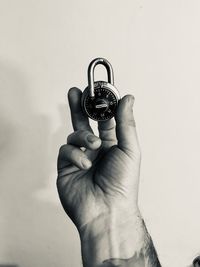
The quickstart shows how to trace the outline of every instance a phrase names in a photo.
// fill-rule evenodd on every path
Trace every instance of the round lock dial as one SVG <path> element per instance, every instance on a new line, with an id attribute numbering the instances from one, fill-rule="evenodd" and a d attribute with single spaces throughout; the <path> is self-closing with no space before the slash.
<path id="1" fill-rule="evenodd" d="M 91 97 L 89 94 L 85 97 L 84 102 L 84 107 L 85 111 L 90 118 L 97 121 L 102 121 L 111 119 L 114 115 L 117 107 L 118 102 L 118 98 L 116 97 L 115 93 L 108 88 L 104 87 L 96 87 L 94 90 L 94 97 Z"/>

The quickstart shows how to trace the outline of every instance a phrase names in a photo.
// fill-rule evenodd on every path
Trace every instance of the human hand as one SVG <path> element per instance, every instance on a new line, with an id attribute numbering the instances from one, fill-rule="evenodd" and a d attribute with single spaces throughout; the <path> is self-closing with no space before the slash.
<path id="1" fill-rule="evenodd" d="M 102 243 L 108 252 L 104 251 L 101 245 L 97 245 L 98 255 L 96 262 L 100 262 L 104 258 L 115 256 L 120 253 L 121 246 L 129 248 L 122 253 L 123 257 L 131 256 L 133 249 L 129 245 L 133 243 L 133 240 L 139 239 L 133 229 L 139 231 L 141 223 L 140 215 L 137 204 L 138 196 L 138 187 L 140 167 L 140 150 L 138 142 L 132 108 L 134 100 L 133 96 L 127 95 L 120 100 L 115 119 L 104 122 L 98 122 L 99 137 L 94 135 L 89 123 L 88 119 L 83 113 L 81 107 L 81 98 L 82 92 L 76 88 L 71 88 L 68 95 L 74 133 L 68 136 L 67 143 L 60 148 L 58 159 L 58 174 L 57 185 L 60 199 L 64 209 L 76 226 L 80 234 L 82 244 L 86 244 L 87 240 L 92 240 L 90 244 Z M 107 243 L 111 243 L 112 251 L 108 249 Z M 82 245 L 82 251 L 86 249 Z M 95 242 L 98 238 L 99 242 Z M 113 242 L 113 237 L 116 242 Z"/>

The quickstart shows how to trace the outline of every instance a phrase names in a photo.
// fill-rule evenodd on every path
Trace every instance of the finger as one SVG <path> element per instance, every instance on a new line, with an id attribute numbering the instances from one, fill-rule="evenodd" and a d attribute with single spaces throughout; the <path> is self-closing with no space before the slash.
<path id="1" fill-rule="evenodd" d="M 200 265 L 200 256 L 196 257 L 193 261 L 193 266 L 195 267 L 199 267 Z"/>
<path id="2" fill-rule="evenodd" d="M 80 131 L 76 131 L 68 136 L 67 141 L 67 143 L 75 146 L 82 147 L 83 147 L 94 150 L 99 148 L 101 145 L 101 139 L 93 134 L 89 131 L 79 130 Z"/>
<path id="3" fill-rule="evenodd" d="M 140 154 L 140 150 L 136 131 L 135 123 L 133 115 L 133 109 L 132 111 L 134 101 L 134 97 L 131 95 L 127 95 L 121 99 L 117 110 L 116 119 L 116 133 L 118 141 L 118 147 L 128 154 L 134 155 L 135 154 Z"/>
<path id="4" fill-rule="evenodd" d="M 117 143 L 115 127 L 115 123 L 114 119 L 111 119 L 107 121 L 102 121 L 98 122 L 98 124 L 99 136 L 104 143 L 106 142 L 108 145 L 112 145 Z"/>
<path id="5" fill-rule="evenodd" d="M 66 167 L 71 164 L 72 164 L 81 169 L 88 169 L 91 167 L 92 163 L 87 157 L 86 155 L 80 148 L 70 145 L 66 144 L 68 145 L 63 145 L 60 149 L 58 159 L 58 170 L 60 170 Z"/>
<path id="6" fill-rule="evenodd" d="M 75 87 L 73 88 L 71 88 L 68 93 L 68 99 L 71 112 L 72 124 L 75 131 L 78 130 L 87 130 L 91 132 L 92 132 L 92 130 L 89 124 L 89 121 L 87 116 L 83 113 L 81 105 L 81 100 L 82 94 L 81 90 Z"/>

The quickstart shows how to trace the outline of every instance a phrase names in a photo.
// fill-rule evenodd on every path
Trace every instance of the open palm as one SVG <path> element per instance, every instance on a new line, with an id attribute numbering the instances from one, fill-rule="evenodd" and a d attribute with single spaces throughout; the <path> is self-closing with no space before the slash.
<path id="1" fill-rule="evenodd" d="M 123 210 L 128 217 L 137 207 L 137 198 L 140 163 L 140 150 L 138 144 L 132 110 L 134 97 L 126 95 L 119 103 L 115 119 L 98 123 L 99 137 L 95 136 L 89 124 L 88 118 L 82 112 L 80 102 L 82 92 L 76 88 L 72 88 L 69 92 L 69 102 L 74 130 L 74 133 L 68 136 L 67 144 L 62 146 L 59 153 L 58 162 L 58 176 L 57 183 L 59 195 L 63 206 L 66 212 L 77 226 L 78 230 L 97 219 L 116 210 Z"/>

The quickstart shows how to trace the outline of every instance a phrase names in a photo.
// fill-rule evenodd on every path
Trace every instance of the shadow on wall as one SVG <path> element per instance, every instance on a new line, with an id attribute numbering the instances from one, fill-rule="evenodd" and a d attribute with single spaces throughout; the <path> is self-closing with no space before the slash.
<path id="1" fill-rule="evenodd" d="M 31 102 L 30 90 L 25 74 L 19 72 L 19 68 L 10 67 L 10 63 L 0 64 L 0 208 L 1 212 L 0 227 L 0 262 L 12 262 L 18 264 L 22 267 L 44 266 L 57 266 L 64 267 L 66 263 L 66 254 L 63 253 L 63 247 L 68 245 L 63 243 L 63 227 L 71 226 L 66 224 L 62 225 L 63 215 L 62 211 L 56 205 L 46 201 L 39 201 L 35 196 L 35 192 L 46 187 L 50 179 L 56 179 L 56 177 L 49 178 L 52 173 L 52 168 L 56 168 L 56 160 L 59 143 L 64 132 L 63 126 L 53 137 L 51 134 L 50 121 L 48 117 L 38 114 L 34 110 L 34 103 Z M 56 185 L 54 191 L 55 198 L 57 198 Z M 17 266 L 15 265 L 0 265 L 0 267 L 5 266 Z"/>

